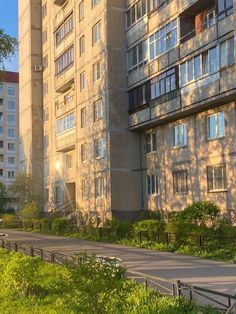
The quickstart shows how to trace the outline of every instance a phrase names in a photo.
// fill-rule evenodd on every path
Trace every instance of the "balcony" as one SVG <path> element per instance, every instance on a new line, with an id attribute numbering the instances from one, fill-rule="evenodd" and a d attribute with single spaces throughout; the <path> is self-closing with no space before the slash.
<path id="1" fill-rule="evenodd" d="M 64 5 L 64 3 L 68 0 L 54 0 L 54 4 L 60 6 Z"/>
<path id="2" fill-rule="evenodd" d="M 54 1 L 54 3 L 57 2 L 63 3 L 60 5 L 61 4 L 57 4 L 58 5 L 62 6 L 65 2 L 66 3 L 57 13 L 54 18 L 54 28 L 55 30 L 72 11 L 73 9 L 73 1 L 71 0 L 64 1 L 60 0 L 56 1 Z"/>
<path id="3" fill-rule="evenodd" d="M 72 96 L 67 100 L 63 100 L 65 101 L 56 104 L 56 118 L 57 118 L 65 114 L 75 108 L 74 96 Z"/>
<path id="4" fill-rule="evenodd" d="M 147 34 L 148 30 L 148 17 L 146 16 L 140 20 L 135 24 L 130 27 L 127 31 L 127 46 L 129 46 L 133 44 L 133 43 L 137 41 L 141 38 L 146 34 Z"/>
<path id="5" fill-rule="evenodd" d="M 56 143 L 56 148 L 57 152 L 65 152 L 70 151 L 75 149 L 75 129 L 72 130 L 63 134 L 57 136 Z"/>
<path id="6" fill-rule="evenodd" d="M 69 64 L 71 65 L 63 71 L 63 72 L 59 74 L 61 75 L 55 76 L 55 88 L 56 92 L 61 93 L 63 93 L 70 89 L 71 87 L 74 83 L 74 66 L 73 64 Z"/>

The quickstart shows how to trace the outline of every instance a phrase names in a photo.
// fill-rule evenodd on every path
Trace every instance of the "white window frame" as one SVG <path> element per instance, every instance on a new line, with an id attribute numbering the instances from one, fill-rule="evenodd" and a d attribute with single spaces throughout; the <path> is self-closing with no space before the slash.
<path id="1" fill-rule="evenodd" d="M 187 127 L 186 123 L 180 123 L 178 124 L 173 126 L 172 132 L 173 134 L 173 147 L 176 148 L 186 147 L 187 145 Z"/>
<path id="2" fill-rule="evenodd" d="M 212 140 L 221 138 L 225 136 L 225 115 L 223 111 L 221 111 L 207 116 L 207 138 L 208 140 Z M 215 132 L 215 136 L 211 136 L 211 121 L 212 123 L 215 119 L 215 126 L 213 126 Z M 223 132 L 221 133 L 220 123 L 223 122 L 222 127 L 223 125 Z M 214 119 L 214 120 L 212 119 L 213 117 Z M 224 118 L 223 119 L 223 120 L 220 119 Z"/>
<path id="3" fill-rule="evenodd" d="M 159 193 L 158 175 L 156 174 L 147 174 L 146 179 L 146 190 L 147 196 L 156 195 Z"/>

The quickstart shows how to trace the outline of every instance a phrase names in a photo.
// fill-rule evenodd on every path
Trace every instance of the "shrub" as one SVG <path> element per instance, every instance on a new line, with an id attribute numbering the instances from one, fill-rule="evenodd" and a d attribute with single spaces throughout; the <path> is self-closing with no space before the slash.
<path id="1" fill-rule="evenodd" d="M 17 217 L 18 216 L 16 216 L 12 214 L 5 214 L 3 215 L 2 216 L 2 224 L 4 228 L 15 228 L 19 227 L 20 223 Z"/>
<path id="2" fill-rule="evenodd" d="M 69 223 L 67 219 L 63 218 L 56 218 L 52 220 L 51 229 L 52 233 L 57 235 L 62 234 L 68 231 L 69 227 Z"/>
<path id="3" fill-rule="evenodd" d="M 41 226 L 41 220 L 38 218 L 34 218 L 32 219 L 33 229 L 40 230 Z"/>
<path id="4" fill-rule="evenodd" d="M 142 210 L 140 214 L 140 218 L 141 222 L 143 220 L 160 220 L 158 221 L 162 220 L 162 213 L 159 211 L 143 210 Z"/>
<path id="5" fill-rule="evenodd" d="M 20 211 L 19 210 L 19 214 L 23 220 L 24 219 L 27 218 L 27 219 L 32 218 L 30 219 L 34 218 L 37 218 L 39 216 L 39 212 L 38 205 L 36 201 L 32 201 L 32 202 L 27 203 L 24 208 Z"/>
<path id="6" fill-rule="evenodd" d="M 163 233 L 164 231 L 165 226 L 164 223 L 161 222 L 156 220 L 144 220 L 142 221 L 136 222 L 133 226 L 134 230 L 136 233 L 143 232 L 148 232 Z"/>
<path id="7" fill-rule="evenodd" d="M 41 231 L 46 233 L 50 233 L 51 232 L 52 224 L 52 219 L 50 218 L 44 218 L 42 219 L 41 220 Z"/>
<path id="8" fill-rule="evenodd" d="M 33 223 L 31 218 L 24 218 L 22 222 L 23 222 L 23 228 L 28 229 L 32 229 L 33 227 Z"/>
<path id="9" fill-rule="evenodd" d="M 104 224 L 104 228 L 108 228 L 114 230 L 127 230 L 132 229 L 132 224 L 126 221 L 122 221 L 116 218 L 112 218 L 111 220 L 106 220 L 106 222 Z"/>
<path id="10" fill-rule="evenodd" d="M 207 226 L 211 227 L 215 225 L 216 221 L 219 219 L 220 215 L 220 209 L 218 206 L 211 202 L 205 201 L 200 201 L 192 204 L 187 207 L 177 215 L 177 221 L 192 224 L 199 226 Z"/>

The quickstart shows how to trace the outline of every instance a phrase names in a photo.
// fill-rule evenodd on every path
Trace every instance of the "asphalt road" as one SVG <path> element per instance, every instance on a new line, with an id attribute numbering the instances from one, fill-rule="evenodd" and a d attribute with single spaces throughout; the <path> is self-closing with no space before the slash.
<path id="1" fill-rule="evenodd" d="M 12 230 L 0 230 L 0 232 L 4 232 L 8 233 L 8 240 L 17 241 L 29 245 L 33 245 L 38 248 L 42 248 L 51 251 L 67 254 L 72 254 L 84 251 L 101 255 L 118 257 L 121 258 L 126 268 L 140 276 L 155 276 L 163 278 L 164 281 L 167 280 L 175 281 L 180 280 L 184 282 L 214 290 L 235 295 L 236 293 L 236 265 L 202 259 L 194 257 L 171 253 L 167 253 L 143 249 L 126 247 L 120 245 L 103 243 L 99 242 L 82 240 L 56 236 L 52 236 L 34 233 L 24 232 Z"/>

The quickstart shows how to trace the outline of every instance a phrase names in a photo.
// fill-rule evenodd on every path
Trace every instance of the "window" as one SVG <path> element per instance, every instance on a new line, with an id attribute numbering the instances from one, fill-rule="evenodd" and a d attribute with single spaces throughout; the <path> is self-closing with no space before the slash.
<path id="1" fill-rule="evenodd" d="M 8 151 L 15 151 L 15 144 L 13 143 L 8 143 Z"/>
<path id="2" fill-rule="evenodd" d="M 129 27 L 132 25 L 147 13 L 147 0 L 139 0 L 136 4 L 131 7 L 127 12 L 127 27 Z"/>
<path id="3" fill-rule="evenodd" d="M 42 7 L 42 19 L 44 19 L 47 15 L 47 3 L 44 3 Z"/>
<path id="4" fill-rule="evenodd" d="M 73 18 L 72 13 L 64 22 L 59 28 L 56 32 L 55 34 L 55 38 L 56 46 L 58 46 L 65 37 L 72 31 L 73 27 Z"/>
<path id="5" fill-rule="evenodd" d="M 4 87 L 3 86 L 0 82 L 0 94 L 4 93 L 3 92 Z"/>
<path id="6" fill-rule="evenodd" d="M 228 16 L 233 13 L 233 0 L 218 0 L 218 20 L 221 20 L 227 16 Z"/>
<path id="7" fill-rule="evenodd" d="M 4 99 L 0 98 L 0 106 L 4 105 L 3 104 L 3 100 Z M 0 86 L 1 86 L 1 85 L 0 84 Z"/>
<path id="8" fill-rule="evenodd" d="M 8 164 L 10 165 L 14 165 L 15 163 L 15 157 L 12 156 L 8 156 Z"/>
<path id="9" fill-rule="evenodd" d="M 187 145 L 187 134 L 186 125 L 185 123 L 181 123 L 183 124 L 175 125 L 173 128 L 173 146 L 176 147 L 182 147 Z"/>
<path id="10" fill-rule="evenodd" d="M 87 122 L 87 116 L 86 107 L 85 107 L 81 109 L 81 128 L 84 128 L 86 126 Z"/>
<path id="11" fill-rule="evenodd" d="M 2 154 L 0 154 L 0 162 L 3 163 L 4 161 L 4 155 Z"/>
<path id="12" fill-rule="evenodd" d="M 180 65 L 180 71 L 181 85 L 183 85 L 194 80 L 196 80 L 206 75 L 213 73 L 217 71 L 219 67 L 218 62 L 218 47 L 214 47 L 193 58 Z"/>
<path id="13" fill-rule="evenodd" d="M 146 153 L 148 153 L 153 152 L 157 150 L 157 134 L 155 133 L 148 133 L 145 135 Z"/>
<path id="14" fill-rule="evenodd" d="M 92 7 L 95 7 L 100 1 L 101 0 L 92 0 Z"/>
<path id="15" fill-rule="evenodd" d="M 156 77 L 151 80 L 151 99 L 153 99 L 157 98 L 174 90 L 177 88 L 176 68 L 173 68 L 169 70 Z"/>
<path id="16" fill-rule="evenodd" d="M 161 10 L 165 8 L 172 0 L 150 0 L 149 4 L 150 6 L 150 11 L 151 11 L 155 9 Z"/>
<path id="17" fill-rule="evenodd" d="M 94 102 L 94 121 L 97 121 L 103 117 L 103 103 L 102 99 L 98 99 L 98 100 Z"/>
<path id="18" fill-rule="evenodd" d="M 3 135 L 3 128 L 4 127 L 0 126 L 0 135 Z"/>
<path id="19" fill-rule="evenodd" d="M 44 108 L 43 113 L 43 119 L 44 123 L 48 121 L 49 119 L 49 113 L 48 108 Z"/>
<path id="20" fill-rule="evenodd" d="M 148 175 L 146 176 L 147 188 L 147 195 L 153 195 L 158 194 L 158 176 L 156 175 Z"/>
<path id="21" fill-rule="evenodd" d="M 42 36 L 42 44 L 44 45 L 47 41 L 47 29 L 45 29 L 44 31 L 43 29 Z"/>
<path id="22" fill-rule="evenodd" d="M 79 41 L 80 49 L 80 56 L 82 56 L 85 52 L 85 36 L 82 36 Z"/>
<path id="23" fill-rule="evenodd" d="M 134 110 L 137 108 L 141 107 L 146 104 L 147 104 L 149 96 L 148 94 L 149 90 L 148 86 L 149 87 L 148 83 L 146 84 L 144 84 L 135 88 L 130 91 L 129 92 L 129 110 Z"/>
<path id="24" fill-rule="evenodd" d="M 15 172 L 13 171 L 8 171 L 8 179 L 14 179 L 15 175 Z"/>
<path id="25" fill-rule="evenodd" d="M 87 158 L 87 144 L 82 144 L 81 147 L 81 161 L 82 163 L 86 162 Z"/>
<path id="26" fill-rule="evenodd" d="M 222 137 L 225 135 L 225 125 L 224 112 L 218 112 L 218 113 L 210 115 L 207 118 L 207 138 L 210 139 L 214 139 Z"/>
<path id="27" fill-rule="evenodd" d="M 184 193 L 188 192 L 188 179 L 187 170 L 183 170 L 181 171 L 174 171 L 173 174 L 173 192 L 176 193 Z"/>
<path id="28" fill-rule="evenodd" d="M 48 134 L 45 134 L 44 137 L 44 149 L 47 149 L 49 146 L 49 138 Z"/>
<path id="29" fill-rule="evenodd" d="M 7 101 L 8 107 L 8 109 L 13 110 L 15 109 L 15 101 L 13 100 L 9 100 Z"/>
<path id="30" fill-rule="evenodd" d="M 104 195 L 104 177 L 97 177 L 99 178 L 95 178 L 95 196 L 96 198 L 101 197 Z"/>
<path id="31" fill-rule="evenodd" d="M 9 86 L 8 89 L 8 95 L 10 96 L 14 96 L 15 94 L 15 88 L 13 86 Z"/>
<path id="32" fill-rule="evenodd" d="M 66 154 L 65 157 L 65 167 L 67 170 L 72 168 L 72 155 L 70 154 Z"/>
<path id="33" fill-rule="evenodd" d="M 57 135 L 61 134 L 65 132 L 69 131 L 75 127 L 75 116 L 74 112 L 73 112 L 68 115 L 62 118 L 57 120 Z"/>
<path id="34" fill-rule="evenodd" d="M 82 199 L 84 199 L 84 200 L 88 198 L 88 191 L 89 193 L 88 187 L 89 189 L 88 183 L 89 183 L 87 179 L 83 179 L 85 180 L 82 180 Z"/>
<path id="35" fill-rule="evenodd" d="M 74 48 L 72 45 L 68 50 L 63 53 L 55 62 L 56 70 L 56 75 L 59 75 L 66 70 L 71 66 L 73 65 L 74 59 Z"/>
<path id="36" fill-rule="evenodd" d="M 54 193 L 54 197 L 55 203 L 60 203 L 61 201 L 61 187 L 60 186 L 56 186 L 55 189 Z"/>
<path id="37" fill-rule="evenodd" d="M 101 23 L 100 21 L 92 27 L 92 43 L 93 45 L 98 42 L 101 38 Z"/>
<path id="38" fill-rule="evenodd" d="M 234 37 L 232 37 L 221 43 L 220 44 L 220 66 L 221 68 L 224 67 L 234 64 Z"/>
<path id="39" fill-rule="evenodd" d="M 81 1 L 79 4 L 79 21 L 81 21 L 84 17 L 84 1 Z"/>
<path id="40" fill-rule="evenodd" d="M 43 58 L 43 67 L 45 70 L 48 66 L 48 55 L 45 55 Z"/>
<path id="41" fill-rule="evenodd" d="M 8 114 L 8 123 L 10 124 L 14 124 L 15 122 L 15 115 L 13 114 Z"/>
<path id="42" fill-rule="evenodd" d="M 148 53 L 147 40 L 141 42 L 132 48 L 128 51 L 128 72 L 130 73 L 145 65 L 147 63 L 148 57 Z"/>
<path id="43" fill-rule="evenodd" d="M 68 94 L 64 95 L 64 104 L 68 104 L 69 103 L 73 100 L 73 95 L 70 93 L 66 93 Z"/>
<path id="44" fill-rule="evenodd" d="M 3 148 L 4 147 L 4 143 L 1 139 L 0 144 L 0 148 Z"/>
<path id="45" fill-rule="evenodd" d="M 86 86 L 85 79 L 85 72 L 82 72 L 80 75 L 80 91 L 84 91 Z"/>
<path id="46" fill-rule="evenodd" d="M 15 130 L 11 128 L 9 128 L 8 131 L 8 137 L 14 138 L 15 136 Z"/>
<path id="47" fill-rule="evenodd" d="M 0 169 L 0 177 L 3 177 L 3 169 Z"/>
<path id="48" fill-rule="evenodd" d="M 226 189 L 226 168 L 225 164 L 219 164 L 221 165 L 209 166 L 207 168 L 207 177 L 208 191 L 210 191 Z"/>
<path id="49" fill-rule="evenodd" d="M 173 20 L 173 21 L 166 25 L 155 33 L 149 37 L 149 44 L 150 58 L 151 60 L 170 50 L 175 47 L 178 43 L 178 36 L 177 19 Z"/>
<path id="50" fill-rule="evenodd" d="M 104 142 L 103 138 L 98 138 L 100 139 L 96 139 L 94 142 L 94 147 L 95 157 L 96 159 L 103 158 L 104 156 Z"/>
<path id="51" fill-rule="evenodd" d="M 0 112 L 0 121 L 4 120 L 3 119 L 3 112 Z"/>
<path id="52" fill-rule="evenodd" d="M 95 82 L 99 80 L 100 78 L 101 80 L 101 61 L 99 61 L 93 65 L 93 81 Z"/>
<path id="53" fill-rule="evenodd" d="M 45 97 L 48 93 L 48 82 L 44 82 L 46 83 L 43 83 L 43 97 Z"/>

